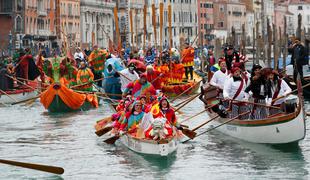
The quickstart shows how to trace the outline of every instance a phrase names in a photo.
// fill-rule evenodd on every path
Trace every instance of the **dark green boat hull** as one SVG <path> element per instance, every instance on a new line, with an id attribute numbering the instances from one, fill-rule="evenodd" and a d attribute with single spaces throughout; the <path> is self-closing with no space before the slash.
<path id="1" fill-rule="evenodd" d="M 58 95 L 55 95 L 55 96 L 52 102 L 48 108 L 48 111 L 52 113 L 65 112 L 81 111 L 85 111 L 91 109 L 93 106 L 90 102 L 86 101 L 84 103 L 81 107 L 77 109 L 73 109 L 66 105 Z"/>

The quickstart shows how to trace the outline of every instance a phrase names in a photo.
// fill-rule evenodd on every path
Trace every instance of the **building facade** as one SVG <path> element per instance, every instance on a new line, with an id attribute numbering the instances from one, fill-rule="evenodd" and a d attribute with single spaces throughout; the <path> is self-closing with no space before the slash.
<path id="1" fill-rule="evenodd" d="M 9 1 L 5 0 L 0 0 L 0 20 L 1 24 L 0 33 L 0 56 L 5 55 L 10 55 L 17 49 L 18 49 L 22 47 L 24 31 L 25 31 L 24 27 L 25 7 L 24 9 L 25 3 L 23 0 L 13 0 Z"/>
<path id="2" fill-rule="evenodd" d="M 25 0 L 25 13 L 24 26 L 25 32 L 23 40 L 23 47 L 25 48 L 27 47 L 33 49 L 36 53 L 40 49 L 44 48 L 48 51 L 58 46 L 57 42 L 55 22 L 56 5 L 55 1 L 49 0 Z"/>
<path id="3" fill-rule="evenodd" d="M 293 14 L 293 18 L 292 20 L 294 28 L 294 33 L 296 36 L 296 30 L 298 26 L 298 14 L 301 14 L 302 18 L 302 22 L 301 23 L 302 27 L 301 28 L 306 30 L 307 33 L 310 32 L 310 0 L 290 0 L 289 4 L 288 5 L 288 10 Z"/>
<path id="4" fill-rule="evenodd" d="M 108 47 L 109 37 L 113 42 L 114 36 L 114 18 L 113 9 L 116 3 L 111 0 L 101 1 L 103 0 L 81 0 L 80 4 L 81 8 L 81 15 L 80 19 L 81 23 L 81 42 L 82 48 L 90 47 L 96 44 L 100 47 Z"/>
<path id="5" fill-rule="evenodd" d="M 215 37 L 210 33 L 213 31 L 214 27 L 213 7 L 213 1 L 205 0 L 199 0 L 197 1 L 198 9 L 198 16 L 199 30 L 200 34 L 199 39 L 200 44 L 203 45 L 209 44 L 209 42 Z"/>
<path id="6" fill-rule="evenodd" d="M 60 4 L 55 6 L 60 8 L 60 20 L 59 24 L 56 23 L 57 28 L 59 28 L 60 32 L 60 36 L 61 38 L 59 43 L 64 49 L 66 45 L 68 48 L 80 47 L 81 38 L 80 37 L 80 0 L 62 0 L 60 1 L 56 1 Z"/>

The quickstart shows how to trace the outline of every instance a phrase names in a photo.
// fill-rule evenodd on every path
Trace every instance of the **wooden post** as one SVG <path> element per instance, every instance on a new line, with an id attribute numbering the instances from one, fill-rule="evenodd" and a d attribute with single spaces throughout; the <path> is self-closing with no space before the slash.
<path id="1" fill-rule="evenodd" d="M 163 35 L 163 10 L 164 4 L 162 3 L 160 3 L 160 20 L 159 18 L 160 22 L 160 45 L 159 52 L 161 53 L 162 52 L 162 48 L 163 44 L 162 45 Z"/>
<path id="2" fill-rule="evenodd" d="M 259 22 L 257 22 L 256 25 L 256 42 L 257 40 L 256 45 L 256 59 L 255 59 L 257 64 L 259 64 L 259 62 L 261 55 L 261 48 L 260 43 L 259 28 Z M 254 46 L 253 47 L 254 49 Z"/>
<path id="3" fill-rule="evenodd" d="M 282 37 L 282 30 L 280 26 L 279 29 L 279 34 L 278 32 L 279 38 L 279 44 L 278 45 L 279 49 L 278 47 L 279 54 L 279 58 L 282 58 L 282 70 L 283 68 L 283 55 L 282 57 L 283 53 L 282 54 L 283 50 L 283 45 L 284 45 Z"/>
<path id="4" fill-rule="evenodd" d="M 154 38 L 155 44 L 154 44 L 157 49 L 157 33 L 156 28 L 157 30 L 156 25 L 156 13 L 155 4 L 152 4 L 152 19 L 154 34 Z"/>
<path id="5" fill-rule="evenodd" d="M 272 36 L 272 32 L 270 24 L 270 21 L 268 17 L 267 22 L 267 30 L 268 42 L 267 47 L 268 45 L 267 50 L 267 59 L 268 67 L 271 67 L 271 50 Z"/>
<path id="6" fill-rule="evenodd" d="M 283 70 L 286 70 L 286 60 L 288 52 L 287 45 L 288 41 L 287 34 L 287 23 L 286 16 L 284 16 L 284 23 L 283 38 L 283 48 L 284 46 L 283 53 Z"/>
<path id="7" fill-rule="evenodd" d="M 119 23 L 118 20 L 118 10 L 116 6 L 114 9 L 114 19 L 115 23 L 116 37 L 116 42 L 119 44 L 121 40 L 120 37 Z"/>
<path id="8" fill-rule="evenodd" d="M 134 47 L 134 42 L 133 39 L 134 41 L 133 27 L 133 21 L 132 17 L 133 19 L 132 11 L 130 8 L 129 13 L 130 24 L 131 38 L 131 46 Z"/>
<path id="9" fill-rule="evenodd" d="M 144 22 L 144 26 L 143 41 L 143 48 L 145 51 L 146 47 L 146 42 L 147 28 L 146 22 L 147 16 L 147 6 L 148 5 L 144 4 L 144 20 L 143 18 Z"/>
<path id="10" fill-rule="evenodd" d="M 277 36 L 277 29 L 275 24 L 273 24 L 273 43 L 274 59 L 274 69 L 278 70 L 278 61 L 279 57 L 278 52 L 278 48 L 279 46 Z"/>
<path id="11" fill-rule="evenodd" d="M 302 15 L 300 14 L 298 14 L 298 26 L 296 32 L 296 37 L 301 39 L 301 31 L 302 31 L 301 27 L 302 19 Z"/>
<path id="12" fill-rule="evenodd" d="M 255 36 L 256 38 L 255 32 L 255 28 L 253 28 L 252 32 L 253 30 L 252 34 L 253 32 L 253 43 L 252 41 L 253 45 L 253 65 L 257 63 L 257 58 L 256 60 L 257 56 L 255 58 L 255 54 L 257 53 L 258 48 L 257 45 L 255 46 L 256 41 L 255 38 L 256 40 Z M 256 53 L 255 52 L 255 48 L 256 49 Z"/>
<path id="13" fill-rule="evenodd" d="M 236 35 L 234 26 L 232 26 L 231 29 L 231 40 L 230 44 L 234 46 L 235 48 L 236 44 Z"/>
<path id="14" fill-rule="evenodd" d="M 242 37 L 241 42 L 241 53 L 242 55 L 246 55 L 246 49 L 245 51 L 246 41 L 245 26 L 245 24 L 242 24 L 242 35 L 241 39 Z"/>
<path id="15" fill-rule="evenodd" d="M 221 42 L 219 38 L 216 38 L 215 41 L 215 56 L 217 59 L 220 58 L 222 53 L 221 52 Z"/>
<path id="16" fill-rule="evenodd" d="M 172 30 L 172 11 L 171 4 L 169 4 L 168 7 L 168 16 L 169 30 L 169 40 L 170 48 L 174 47 L 173 46 Z"/>

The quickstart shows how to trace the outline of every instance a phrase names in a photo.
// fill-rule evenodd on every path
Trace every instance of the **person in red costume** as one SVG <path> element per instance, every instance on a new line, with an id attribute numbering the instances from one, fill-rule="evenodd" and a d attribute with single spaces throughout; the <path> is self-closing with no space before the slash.
<path id="1" fill-rule="evenodd" d="M 162 85 L 161 76 L 164 75 L 160 72 L 156 70 L 151 66 L 153 65 L 148 65 L 146 69 L 146 71 L 147 81 L 151 83 L 154 87 L 157 91 L 157 89 L 161 89 Z"/>
<path id="2" fill-rule="evenodd" d="M 19 66 L 20 73 L 19 74 L 20 76 L 19 77 L 24 79 L 28 79 L 29 63 L 30 60 L 34 58 L 33 57 L 31 54 L 30 49 L 26 48 L 28 49 L 25 49 L 25 52 L 26 54 L 20 57 L 20 60 L 17 66 Z M 26 83 L 28 82 L 26 81 L 25 81 Z"/>
<path id="3" fill-rule="evenodd" d="M 194 48 L 189 45 L 189 43 L 185 43 L 185 47 L 182 52 L 182 64 L 184 65 L 185 71 L 186 79 L 188 79 L 188 75 L 189 73 L 191 77 L 191 81 L 193 78 L 193 74 L 194 58 Z"/>

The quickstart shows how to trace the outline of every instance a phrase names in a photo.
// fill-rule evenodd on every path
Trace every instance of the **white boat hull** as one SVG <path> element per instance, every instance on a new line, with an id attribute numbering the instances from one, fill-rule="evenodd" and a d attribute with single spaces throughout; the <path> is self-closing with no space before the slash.
<path id="1" fill-rule="evenodd" d="M 148 140 L 142 139 L 142 140 L 131 137 L 129 135 L 125 135 L 121 137 L 120 140 L 122 143 L 123 144 L 130 149 L 135 152 L 143 154 L 152 155 L 167 156 L 171 154 L 177 150 L 178 144 L 179 143 L 176 138 L 172 138 L 169 142 L 161 144 L 157 143 L 157 141 Z"/>
<path id="2" fill-rule="evenodd" d="M 254 143 L 273 144 L 282 144 L 293 143 L 297 142 L 305 137 L 305 131 L 306 133 L 305 125 L 304 116 L 301 109 L 296 117 L 290 120 L 276 123 L 272 124 L 244 125 L 236 124 L 232 123 L 223 125 L 216 129 L 218 131 L 227 135 L 243 140 Z M 218 118 L 211 123 L 210 126 L 213 127 L 217 126 L 224 122 L 224 121 L 228 119 L 220 119 Z M 245 121 L 251 121 L 250 119 Z"/>
<path id="3" fill-rule="evenodd" d="M 13 103 L 17 101 L 20 101 L 35 97 L 38 94 L 34 91 L 30 91 L 32 92 L 25 92 L 14 94 L 9 94 L 10 97 L 6 96 L 8 95 L 2 94 L 0 96 L 0 103 L 9 104 Z"/>

